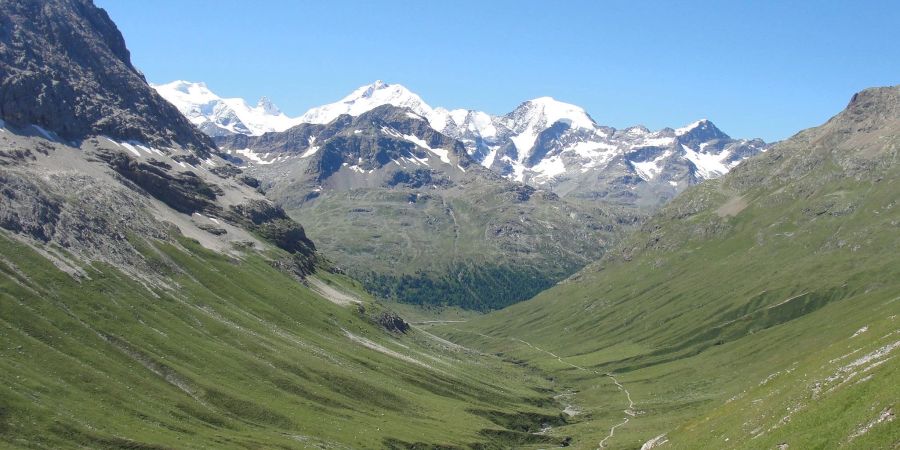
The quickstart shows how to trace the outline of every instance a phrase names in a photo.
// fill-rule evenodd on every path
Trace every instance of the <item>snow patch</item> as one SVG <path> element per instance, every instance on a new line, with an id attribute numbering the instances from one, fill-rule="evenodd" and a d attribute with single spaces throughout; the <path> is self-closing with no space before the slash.
<path id="1" fill-rule="evenodd" d="M 554 177 L 566 173 L 566 168 L 562 159 L 558 154 L 552 157 L 543 159 L 540 163 L 532 167 L 530 169 L 538 174 L 536 178 L 544 180 L 548 180 Z"/>
<path id="2" fill-rule="evenodd" d="M 660 163 L 667 158 L 671 156 L 672 152 L 671 151 L 667 151 L 651 161 L 637 162 L 628 160 L 642 179 L 646 181 L 650 181 L 663 171 Z"/>
<path id="3" fill-rule="evenodd" d="M 726 151 L 719 154 L 704 153 L 698 152 L 685 145 L 682 144 L 687 159 L 694 164 L 697 169 L 698 174 L 701 178 L 706 179 L 716 178 L 728 172 L 730 168 L 722 162 L 728 158 L 730 152 Z"/>
<path id="4" fill-rule="evenodd" d="M 135 146 L 130 143 L 126 142 L 122 143 L 119 144 L 140 158 L 141 154 L 135 147 Z"/>
<path id="5" fill-rule="evenodd" d="M 650 138 L 644 139 L 635 144 L 631 146 L 632 148 L 651 147 L 663 147 L 668 146 L 674 143 L 675 139 L 671 137 L 654 137 Z"/>
<path id="6" fill-rule="evenodd" d="M 275 161 L 269 161 L 265 160 L 252 150 L 248 148 L 244 148 L 246 149 L 236 150 L 236 153 L 257 164 L 266 165 L 271 164 Z"/>
<path id="7" fill-rule="evenodd" d="M 518 151 L 518 158 L 519 162 L 524 161 L 533 147 L 538 134 L 534 130 L 530 128 L 524 132 L 510 138 Z"/>
<path id="8" fill-rule="evenodd" d="M 435 148 L 430 147 L 424 140 L 413 135 L 401 135 L 400 137 L 420 147 L 433 153 L 439 157 L 441 161 L 447 164 L 451 164 L 451 160 L 449 158 L 449 151 L 445 149 Z"/>
<path id="9" fill-rule="evenodd" d="M 321 148 L 318 146 L 311 146 L 299 157 L 304 158 L 314 155 Z"/>

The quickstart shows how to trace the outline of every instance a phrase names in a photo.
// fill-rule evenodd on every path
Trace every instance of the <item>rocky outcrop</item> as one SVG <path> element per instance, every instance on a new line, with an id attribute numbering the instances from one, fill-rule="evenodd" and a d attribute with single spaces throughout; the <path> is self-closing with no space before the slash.
<path id="1" fill-rule="evenodd" d="M 316 249 L 312 241 L 308 239 L 302 226 L 288 217 L 282 208 L 266 200 L 252 200 L 244 204 L 231 206 L 226 214 L 227 218 L 255 232 L 277 246 L 289 252 L 312 257 Z"/>
<path id="2" fill-rule="evenodd" d="M 201 211 L 214 212 L 220 209 L 215 203 L 216 197 L 222 192 L 220 188 L 205 181 L 193 172 L 187 171 L 175 173 L 163 167 L 156 165 L 135 160 L 120 152 L 98 151 L 96 155 L 109 164 L 119 175 L 135 184 L 170 207 L 182 213 L 190 214 Z"/>
<path id="3" fill-rule="evenodd" d="M 0 2 L 0 118 L 18 126 L 36 124 L 69 140 L 104 134 L 119 140 L 136 140 L 159 146 L 177 145 L 191 149 L 205 158 L 214 147 L 212 140 L 190 124 L 177 109 L 159 96 L 147 83 L 143 76 L 132 64 L 122 35 L 104 10 L 98 8 L 89 0 L 15 0 Z"/>
<path id="4" fill-rule="evenodd" d="M 376 317 L 376 322 L 385 329 L 392 332 L 401 333 L 405 333 L 410 329 L 410 325 L 398 315 L 396 313 L 389 311 L 385 311 Z"/>

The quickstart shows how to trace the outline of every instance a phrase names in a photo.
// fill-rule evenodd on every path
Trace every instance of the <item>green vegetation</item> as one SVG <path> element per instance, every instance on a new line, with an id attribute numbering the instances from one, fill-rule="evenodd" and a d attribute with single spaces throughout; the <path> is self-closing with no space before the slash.
<path id="1" fill-rule="evenodd" d="M 583 410 L 579 421 L 553 431 L 575 437 L 575 448 L 594 448 L 609 435 L 611 427 L 629 418 L 605 443 L 611 448 L 636 448 L 656 436 L 667 434 L 666 448 L 814 448 L 892 448 L 900 441 L 900 428 L 894 420 L 900 401 L 896 352 L 900 342 L 900 169 L 897 164 L 900 130 L 897 87 L 859 93 L 849 109 L 819 129 L 810 130 L 745 163 L 723 178 L 688 190 L 602 261 L 531 300 L 462 324 L 447 324 L 434 328 L 452 341 L 502 354 L 553 375 L 574 394 L 568 400 Z M 636 404 L 627 416 L 628 399 L 605 373 L 613 373 Z"/>
<path id="2" fill-rule="evenodd" d="M 288 210 L 292 217 L 301 222 L 317 247 L 350 275 L 362 281 L 367 290 L 380 297 L 423 306 L 456 306 L 479 311 L 495 310 L 534 296 L 602 255 L 605 248 L 621 234 L 623 227 L 615 217 L 598 208 L 576 206 L 544 194 L 531 194 L 527 200 L 518 200 L 519 192 L 510 189 L 511 184 L 475 179 L 464 186 L 446 187 L 441 189 L 367 188 L 341 192 L 327 191 L 301 207 Z M 292 196 L 289 191 L 271 194 L 278 199 Z"/>
<path id="3" fill-rule="evenodd" d="M 472 310 L 483 311 L 504 307 L 526 298 L 531 297 L 552 285 L 555 281 L 536 269 L 530 268 L 521 269 L 507 266 L 477 266 L 469 264 L 451 267 L 444 273 L 418 271 L 413 274 L 391 275 L 370 272 L 361 276 L 352 271 L 356 278 L 361 280 L 369 291 L 382 298 L 393 299 L 413 305 L 428 306 L 444 306 L 453 305 Z"/>
<path id="4" fill-rule="evenodd" d="M 457 447 L 504 448 L 512 441 L 525 442 L 531 434 L 507 427 L 508 418 L 558 416 L 559 408 L 550 398 L 551 383 L 534 371 L 516 367 L 497 358 L 458 348 L 415 328 L 404 334 L 388 332 L 374 320 L 383 310 L 350 279 L 320 270 L 314 277 L 321 283 L 362 301 L 362 305 L 337 306 L 273 267 L 268 259 L 251 252 L 238 259 L 209 251 L 190 240 L 141 242 L 139 249 L 159 274 L 127 274 L 104 263 L 83 264 L 87 278 L 75 278 L 62 271 L 30 247 L 3 234 L 0 243 L 0 446 L 37 448 L 356 448 L 403 447 L 416 442 Z M 534 442 L 556 442 L 564 438 L 544 437 Z"/>

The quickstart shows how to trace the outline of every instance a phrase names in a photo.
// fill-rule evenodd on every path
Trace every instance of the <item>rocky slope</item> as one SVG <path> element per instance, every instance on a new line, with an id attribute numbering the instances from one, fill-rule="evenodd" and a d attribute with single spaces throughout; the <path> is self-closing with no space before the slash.
<path id="1" fill-rule="evenodd" d="M 134 140 L 158 146 L 180 146 L 205 154 L 212 148 L 211 140 L 195 128 L 170 104 L 148 87 L 143 75 L 133 66 L 122 36 L 105 11 L 95 8 L 89 0 L 72 0 L 48 2 L 23 0 L 0 3 L 0 87 L 0 117 L 15 126 L 37 125 L 68 140 L 79 139 L 89 135 L 104 135 L 120 140 Z"/>
<path id="2" fill-rule="evenodd" d="M 0 114 L 0 227 L 19 237 L 75 275 L 83 261 L 102 261 L 152 283 L 166 284 L 165 276 L 138 254 L 144 239 L 173 241 L 183 234 L 199 240 L 212 250 L 241 253 L 237 249 L 261 251 L 277 246 L 289 253 L 273 263 L 296 277 L 312 273 L 316 259 L 315 247 L 301 226 L 254 189 L 259 183 L 221 157 L 210 138 L 198 131 L 175 109 L 153 91 L 131 63 L 121 35 L 104 11 L 93 6 L 92 2 L 63 0 L 54 2 L 6 2 L 1 5 L 0 18 L 5 24 L 0 57 L 0 66 L 9 72 L 0 86 L 0 98 L 5 99 Z"/>

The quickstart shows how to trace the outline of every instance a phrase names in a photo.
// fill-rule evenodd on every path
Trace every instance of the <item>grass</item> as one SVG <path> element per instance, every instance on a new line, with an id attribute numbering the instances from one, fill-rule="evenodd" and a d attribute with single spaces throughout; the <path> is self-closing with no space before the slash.
<path id="1" fill-rule="evenodd" d="M 439 189 L 372 188 L 324 192 L 315 199 L 289 211 L 305 228 L 318 247 L 370 291 L 383 298 L 429 307 L 458 307 L 480 311 L 497 309 L 531 297 L 601 256 L 606 247 L 618 237 L 623 227 L 606 211 L 534 194 L 529 200 L 514 200 L 510 183 L 477 178 L 452 187 Z M 289 189 L 272 194 L 276 199 L 291 198 L 297 194 Z"/>
<path id="2" fill-rule="evenodd" d="M 435 325 L 433 331 L 453 341 L 503 355 L 554 376 L 560 385 L 576 393 L 571 400 L 584 410 L 576 422 L 553 431 L 574 436 L 574 448 L 596 448 L 612 426 L 623 421 L 627 400 L 604 373 L 612 373 L 629 390 L 638 412 L 606 442 L 612 448 L 637 448 L 653 437 L 667 434 L 667 448 L 774 448 L 782 443 L 794 448 L 893 448 L 900 440 L 897 422 L 876 422 L 880 414 L 897 413 L 900 394 L 894 350 L 900 341 L 900 232 L 900 210 L 896 205 L 899 175 L 889 141 L 879 138 L 885 151 L 859 176 L 848 176 L 854 167 L 827 145 L 814 151 L 788 147 L 764 157 L 779 162 L 772 167 L 764 158 L 717 182 L 706 183 L 685 193 L 619 247 L 616 253 L 529 301 L 463 323 Z M 722 210 L 740 196 L 747 203 L 745 208 Z M 738 176 L 758 179 L 748 187 L 739 183 Z M 518 340 L 562 356 L 563 362 Z M 780 166 L 793 172 L 784 178 Z"/>
<path id="3" fill-rule="evenodd" d="M 418 442 L 459 447 L 471 445 L 503 447 L 510 431 L 469 407 L 511 416 L 559 414 L 548 393 L 552 383 L 536 372 L 505 363 L 499 358 L 459 350 L 415 329 L 403 336 L 385 331 L 354 306 L 338 307 L 274 268 L 261 255 L 247 254 L 239 260 L 212 252 L 185 238 L 172 242 L 146 242 L 141 250 L 167 270 L 167 286 L 139 282 L 116 268 L 99 263 L 84 267 L 91 279 L 78 282 L 19 241 L 1 236 L 0 251 L 0 446 L 36 448 L 294 448 L 299 447 L 372 448 Z M 320 271 L 319 277 L 338 289 L 363 299 L 368 314 L 382 309 L 349 278 Z M 427 365 L 429 369 L 352 342 L 348 332 Z"/>

